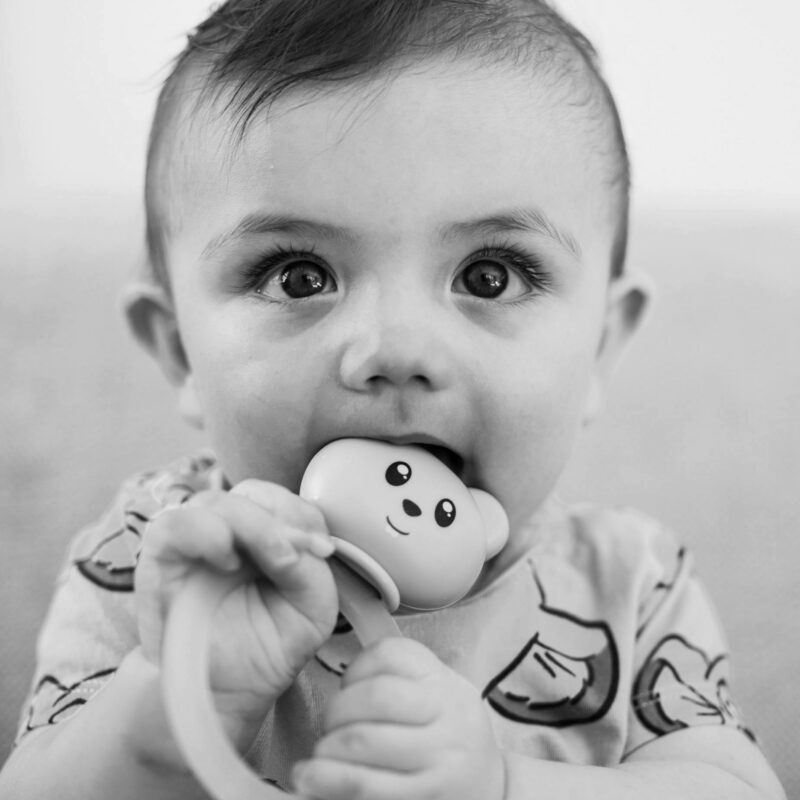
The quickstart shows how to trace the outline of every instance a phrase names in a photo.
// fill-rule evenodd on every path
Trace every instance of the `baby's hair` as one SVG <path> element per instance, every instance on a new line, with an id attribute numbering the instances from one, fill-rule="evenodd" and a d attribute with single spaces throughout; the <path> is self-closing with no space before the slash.
<path id="1" fill-rule="evenodd" d="M 188 75 L 200 80 L 193 98 L 198 107 L 224 98 L 223 113 L 230 115 L 233 135 L 242 138 L 252 120 L 267 112 L 276 100 L 294 88 L 322 90 L 390 74 L 391 70 L 445 55 L 534 66 L 539 74 L 549 77 L 554 87 L 569 77 L 572 94 L 581 90 L 579 102 L 592 112 L 589 117 L 612 147 L 599 145 L 611 166 L 609 183 L 617 189 L 617 222 L 611 257 L 611 275 L 622 273 L 627 241 L 630 168 L 622 127 L 613 96 L 600 71 L 596 52 L 589 40 L 544 0 L 227 0 L 191 33 L 159 95 L 149 142 L 145 190 L 148 259 L 153 278 L 168 287 L 166 245 L 169 235 L 170 162 L 176 158 L 174 135 L 179 113 L 189 100 Z"/>

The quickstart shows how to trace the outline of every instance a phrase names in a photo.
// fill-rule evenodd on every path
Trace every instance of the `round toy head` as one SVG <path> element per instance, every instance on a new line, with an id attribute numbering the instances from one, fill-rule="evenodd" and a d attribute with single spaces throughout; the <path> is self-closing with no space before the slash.
<path id="1" fill-rule="evenodd" d="M 456 475 L 422 446 L 394 445 L 374 440 L 342 439 L 325 446 L 309 463 L 299 493 L 320 506 L 336 544 L 338 556 L 376 587 L 391 612 L 402 606 L 411 610 L 432 610 L 452 604 L 465 595 L 474 584 L 486 560 L 500 552 L 508 537 L 508 520 L 500 504 L 489 493 L 466 487 Z"/>

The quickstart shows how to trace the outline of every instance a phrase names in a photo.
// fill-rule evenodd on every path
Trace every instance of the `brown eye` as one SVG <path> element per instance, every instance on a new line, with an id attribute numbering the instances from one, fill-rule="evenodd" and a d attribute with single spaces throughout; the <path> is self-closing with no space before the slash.
<path id="1" fill-rule="evenodd" d="M 439 501 L 436 506 L 434 513 L 436 523 L 441 527 L 447 527 L 452 524 L 456 516 L 456 508 L 454 504 L 451 500 L 445 498 Z"/>
<path id="2" fill-rule="evenodd" d="M 480 298 L 491 299 L 499 297 L 506 290 L 509 280 L 509 273 L 507 268 L 500 264 L 482 259 L 471 264 L 464 269 L 461 278 L 464 288 L 468 293 Z"/>
<path id="3" fill-rule="evenodd" d="M 238 285 L 241 292 L 253 292 L 267 300 L 282 303 L 335 293 L 337 289 L 336 278 L 328 266 L 305 254 L 279 248 L 251 266 L 243 268 L 242 280 Z"/>
<path id="4" fill-rule="evenodd" d="M 405 462 L 399 461 L 391 464 L 387 469 L 385 473 L 385 478 L 388 483 L 393 486 L 399 486 L 405 484 L 410 480 L 412 472 L 411 467 Z"/>
<path id="5" fill-rule="evenodd" d="M 280 273 L 278 281 L 285 294 L 293 299 L 309 297 L 324 292 L 330 281 L 328 274 L 323 267 L 312 262 L 299 261 L 286 266 Z"/>
<path id="6" fill-rule="evenodd" d="M 503 247 L 486 247 L 472 253 L 460 265 L 454 277 L 452 290 L 455 294 L 465 296 L 481 302 L 511 303 L 536 298 L 549 292 L 553 282 L 551 273 L 537 256 L 512 246 Z"/>

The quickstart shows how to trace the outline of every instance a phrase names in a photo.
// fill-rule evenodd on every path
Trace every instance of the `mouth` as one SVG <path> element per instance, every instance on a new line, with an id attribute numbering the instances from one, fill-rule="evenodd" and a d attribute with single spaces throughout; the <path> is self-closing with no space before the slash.
<path id="1" fill-rule="evenodd" d="M 443 445 L 424 443 L 415 443 L 428 452 L 436 458 L 445 466 L 453 472 L 460 479 L 463 474 L 465 463 L 464 458 L 451 449 Z"/>
<path id="2" fill-rule="evenodd" d="M 397 533 L 404 536 L 408 536 L 409 532 L 401 530 L 393 524 L 388 516 L 386 516 L 386 521 L 391 528 Z"/>

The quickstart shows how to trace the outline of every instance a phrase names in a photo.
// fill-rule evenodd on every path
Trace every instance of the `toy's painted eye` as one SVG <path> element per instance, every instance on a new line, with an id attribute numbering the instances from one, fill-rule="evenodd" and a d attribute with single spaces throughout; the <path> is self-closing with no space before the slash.
<path id="1" fill-rule="evenodd" d="M 437 503 L 434 514 L 436 522 L 440 527 L 447 527 L 452 524 L 456 516 L 456 508 L 454 503 L 448 499 L 442 499 Z"/>
<path id="2" fill-rule="evenodd" d="M 405 484 L 410 480 L 412 473 L 411 467 L 406 462 L 398 461 L 391 464 L 387 469 L 385 473 L 385 478 L 388 483 L 393 486 L 399 486 Z"/>

